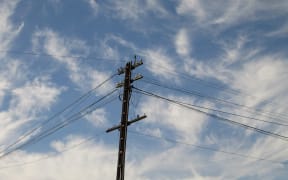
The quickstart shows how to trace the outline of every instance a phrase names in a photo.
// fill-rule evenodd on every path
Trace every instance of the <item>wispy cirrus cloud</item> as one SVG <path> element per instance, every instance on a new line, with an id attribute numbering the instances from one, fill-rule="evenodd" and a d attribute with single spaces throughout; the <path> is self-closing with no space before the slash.
<path id="1" fill-rule="evenodd" d="M 0 74 L 1 84 L 0 90 L 1 108 L 0 114 L 2 120 L 1 123 L 2 130 L 0 137 L 1 144 L 5 144 L 9 142 L 9 140 L 16 138 L 29 126 L 29 122 L 36 121 L 38 116 L 46 110 L 46 111 L 56 102 L 58 97 L 62 90 L 63 89 L 59 88 L 47 77 L 42 76 L 34 77 L 26 70 L 30 68 L 28 64 L 19 59 L 10 57 L 7 53 L 13 44 L 14 41 L 21 31 L 24 25 L 16 26 L 12 21 L 12 17 L 14 14 L 19 1 L 3 1 L 0 8 L 0 12 L 1 16 L 0 21 L 2 25 L 0 28 L 0 38 L 2 42 L 0 46 L 1 52 L 1 70 Z"/>
<path id="2" fill-rule="evenodd" d="M 276 2 L 278 3 L 267 1 L 253 0 L 251 1 L 247 0 L 243 1 L 239 0 L 235 1 L 220 0 L 211 2 L 210 1 L 188 0 L 181 0 L 176 9 L 178 14 L 183 15 L 193 16 L 200 26 L 215 25 L 222 25 L 218 28 L 228 27 L 234 25 L 240 24 L 244 22 L 272 18 L 277 16 L 285 15 L 286 13 L 287 4 L 284 0 L 280 0 Z M 275 14 L 272 17 L 271 14 Z"/>
<path id="3" fill-rule="evenodd" d="M 68 74 L 67 74 L 73 83 L 82 89 L 91 89 L 109 77 L 109 73 L 102 71 L 98 69 L 83 65 L 77 57 L 79 56 L 84 57 L 89 53 L 90 49 L 85 43 L 84 41 L 77 39 L 61 37 L 59 34 L 49 29 L 46 29 L 35 32 L 34 36 L 32 40 L 34 49 L 38 50 L 41 49 L 49 54 L 54 55 L 54 60 L 65 65 L 69 72 Z M 107 88 L 102 88 L 97 92 L 102 93 L 104 92 L 113 85 L 108 83 L 104 86 Z"/>
<path id="4" fill-rule="evenodd" d="M 144 17 L 145 17 L 151 14 L 157 14 L 158 17 L 163 17 L 167 15 L 167 11 L 163 7 L 160 2 L 156 2 L 152 0 L 139 1 L 127 0 L 123 1 L 125 2 L 119 2 L 109 1 L 109 6 L 105 7 L 108 11 L 113 13 L 112 17 L 119 19 L 126 20 L 138 21 Z"/>
<path id="5" fill-rule="evenodd" d="M 87 0 L 88 3 L 94 12 L 95 16 L 99 10 L 99 6 L 96 0 Z"/>
<path id="6" fill-rule="evenodd" d="M 4 110 L 0 112 L 3 121 L 1 121 L 1 127 L 5 127 L 0 136 L 2 144 L 8 143 L 11 138 L 18 138 L 17 136 L 21 135 L 21 132 L 25 131 L 25 128 L 29 127 L 29 122 L 35 121 L 38 122 L 36 117 L 40 116 L 43 111 L 47 111 L 56 101 L 62 90 L 56 86 L 44 77 L 42 78 L 36 78 L 30 81 L 29 80 L 24 84 L 19 86 L 12 83 L 13 87 L 11 90 L 10 99 L 7 106 Z M 7 93 L 5 95 L 9 97 Z"/>
<path id="7" fill-rule="evenodd" d="M 145 59 L 147 63 L 148 67 L 147 70 L 154 74 L 154 76 L 157 76 L 167 80 L 168 79 L 173 79 L 174 81 L 178 81 L 178 77 L 176 77 L 166 72 L 174 72 L 176 67 L 173 63 L 173 60 L 168 56 L 164 50 L 160 49 L 148 49 L 140 53 L 145 55 Z M 164 71 L 162 70 L 161 69 L 161 68 L 165 70 Z"/>
<path id="8" fill-rule="evenodd" d="M 177 34 L 175 38 L 174 44 L 175 43 L 176 52 L 180 55 L 186 57 L 190 55 L 188 54 L 192 51 L 192 47 L 189 41 L 190 41 L 190 38 L 188 34 L 187 29 L 183 28 L 184 29 L 180 29 Z"/>
<path id="9" fill-rule="evenodd" d="M 24 178 L 28 177 L 32 180 L 37 180 L 41 177 L 49 178 L 57 180 L 64 179 L 75 179 L 88 178 L 95 177 L 101 175 L 101 176 L 109 179 L 113 179 L 114 175 L 110 170 L 114 168 L 116 151 L 110 148 L 103 144 L 88 142 L 78 147 L 65 152 L 66 153 L 55 154 L 55 152 L 64 151 L 71 148 L 80 143 L 84 142 L 83 137 L 71 136 L 62 141 L 54 141 L 51 145 L 54 151 L 47 154 L 45 153 L 28 153 L 24 151 L 19 151 L 13 155 L 13 160 L 9 159 L 2 159 L 0 168 L 1 172 L 0 178 L 4 178 L 9 177 L 9 179 L 17 180 L 24 177 Z M 7 167 L 12 166 L 21 162 L 32 162 L 39 159 L 43 159 L 41 161 L 35 162 L 27 166 L 23 166 L 8 168 L 4 168 Z M 14 174 L 15 170 L 20 171 L 22 175 L 20 178 L 19 174 L 15 173 Z M 91 171 L 95 166 L 100 167 L 95 170 Z M 44 172 L 39 170 L 44 168 L 48 170 Z M 55 170 L 59 173 L 52 173 L 50 172 Z M 79 154 L 83 154 L 80 157 Z M 68 167 L 69 171 L 66 171 Z"/>
<path id="10" fill-rule="evenodd" d="M 0 48 L 2 50 L 8 50 L 11 45 L 11 44 L 13 41 L 21 31 L 24 26 L 24 23 L 21 24 L 17 26 L 11 22 L 11 17 L 14 13 L 15 9 L 16 8 L 19 1 L 17 0 L 15 0 L 7 1 L 6 0 L 1 3 L 0 12 L 0 39 L 1 43 Z M 0 56 L 1 60 L 5 55 L 5 53 L 1 52 Z"/>
<path id="11" fill-rule="evenodd" d="M 262 44 L 258 43 L 258 39 L 248 32 L 244 30 L 239 32 L 236 36 L 225 36 L 225 40 L 221 39 L 222 35 L 216 35 L 214 43 L 220 46 L 221 51 L 213 58 L 204 60 L 195 58 L 193 53 L 183 59 L 183 70 L 188 73 L 201 79 L 216 79 L 219 83 L 223 83 L 229 89 L 234 89 L 233 94 L 228 94 L 224 85 L 222 91 L 220 90 L 219 97 L 252 108 L 240 108 L 232 106 L 217 106 L 223 110 L 240 114 L 245 114 L 249 116 L 269 121 L 278 121 L 277 118 L 281 119 L 283 123 L 286 118 L 284 115 L 288 108 L 285 103 L 287 98 L 287 90 L 288 85 L 285 80 L 287 77 L 287 59 L 284 53 L 272 52 L 267 52 L 263 50 L 267 44 Z M 223 179 L 229 179 L 237 177 L 254 177 L 257 179 L 268 177 L 272 179 L 275 172 L 283 172 L 286 167 L 285 163 L 287 160 L 284 141 L 279 140 L 247 131 L 236 126 L 231 126 L 223 124 L 223 130 L 226 129 L 227 133 L 212 130 L 209 134 L 215 137 L 210 143 L 217 145 L 222 149 L 232 152 L 270 159 L 279 162 L 272 165 L 268 162 L 256 161 L 249 158 L 232 158 L 222 153 L 212 153 L 212 157 L 217 161 L 212 163 L 210 167 L 218 169 L 218 174 L 214 176 Z M 197 23 L 203 22 L 207 27 L 203 26 L 204 29 L 216 24 L 223 24 L 223 29 L 227 30 L 229 26 L 238 25 L 252 21 L 265 20 L 285 14 L 285 11 L 279 4 L 270 6 L 268 1 L 262 4 L 258 1 L 245 2 L 228 2 L 224 8 L 211 5 L 211 3 L 209 8 L 205 3 L 198 1 L 181 1 L 177 9 L 178 14 L 194 16 Z M 285 127 L 275 126 L 261 122 L 229 116 L 229 118 L 252 126 L 261 128 L 285 135 Z M 174 42 L 175 50 L 180 55 L 179 47 L 183 50 L 187 49 L 192 45 L 188 43 L 177 43 L 181 29 L 179 33 L 170 39 Z M 203 167 L 198 169 L 205 175 L 211 174 L 208 168 Z M 272 17 L 264 14 L 258 14 L 261 10 L 269 14 L 274 10 L 276 15 Z M 253 111 L 248 113 L 248 109 L 253 109 L 263 110 L 263 114 L 258 112 Z M 192 37 L 186 37 L 184 41 L 193 42 Z M 281 1 L 283 7 L 287 4 Z M 275 146 L 270 146 L 274 140 Z M 200 164 L 205 159 L 200 158 Z M 264 37 L 266 33 L 259 35 Z M 221 159 L 227 162 L 223 164 Z M 252 18 L 246 19 L 249 15 Z M 213 122 L 208 121 L 208 125 Z M 248 166 L 254 168 L 244 168 Z M 241 172 L 236 170 L 241 168 Z M 236 10 L 241 8 L 245 10 Z M 224 3 L 219 3 L 223 6 Z M 273 116 L 274 119 L 268 116 Z"/>
<path id="12" fill-rule="evenodd" d="M 272 37 L 287 37 L 288 35 L 288 23 L 285 24 L 281 26 L 277 29 L 276 29 L 273 31 L 268 33 L 267 36 Z"/>
<path id="13" fill-rule="evenodd" d="M 144 122 L 152 124 L 156 127 L 174 132 L 178 135 L 175 135 L 182 140 L 189 140 L 190 143 L 194 143 L 198 141 L 202 130 L 206 123 L 207 117 L 203 115 L 193 111 L 182 108 L 172 104 L 168 104 L 165 102 L 150 98 L 140 104 L 140 109 L 142 113 L 149 114 L 149 119 Z M 171 99 L 183 99 L 180 101 L 184 101 L 193 104 L 193 99 L 186 97 L 176 97 L 171 97 Z M 165 111 L 158 111 L 161 109 L 165 109 Z M 163 136 L 167 136 L 166 132 Z M 165 132 L 160 132 L 162 134 Z"/>

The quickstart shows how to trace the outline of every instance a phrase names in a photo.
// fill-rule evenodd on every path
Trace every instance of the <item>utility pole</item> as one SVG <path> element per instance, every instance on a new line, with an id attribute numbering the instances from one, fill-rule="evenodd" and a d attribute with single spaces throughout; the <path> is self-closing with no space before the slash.
<path id="1" fill-rule="evenodd" d="M 117 173 L 116 180 L 124 180 L 125 170 L 125 159 L 126 149 L 127 131 L 127 127 L 131 124 L 146 118 L 146 114 L 140 117 L 139 115 L 134 119 L 130 121 L 128 121 L 129 108 L 129 102 L 131 95 L 132 91 L 131 84 L 135 81 L 140 79 L 144 77 L 140 75 L 137 75 L 133 80 L 131 77 L 131 71 L 137 67 L 143 64 L 142 60 L 138 61 L 137 62 L 136 57 L 135 55 L 135 60 L 132 64 L 132 62 L 128 62 L 125 67 L 126 68 L 122 68 L 118 69 L 118 73 L 119 75 L 125 73 L 124 83 L 118 83 L 116 87 L 118 87 L 118 88 L 123 86 L 123 94 L 122 107 L 121 120 L 120 125 L 118 125 L 106 130 L 107 133 L 117 129 L 119 129 L 120 132 L 119 143 L 118 160 L 117 165 Z"/>

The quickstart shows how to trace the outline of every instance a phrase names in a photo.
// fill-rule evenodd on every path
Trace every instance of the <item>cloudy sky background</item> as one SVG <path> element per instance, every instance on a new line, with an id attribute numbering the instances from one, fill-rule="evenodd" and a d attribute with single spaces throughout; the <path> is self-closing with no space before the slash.
<path id="1" fill-rule="evenodd" d="M 199 106 L 216 109 L 255 118 L 250 119 L 204 110 L 226 118 L 265 130 L 287 136 L 288 84 L 288 1 L 284 0 L 269 1 L 251 0 L 218 1 L 196 0 L 160 1 L 147 0 L 99 1 L 88 0 L 72 1 L 51 0 L 41 1 L 0 0 L 0 128 L 0 146 L 1 153 L 0 164 L 0 179 L 18 180 L 107 179 L 115 179 L 118 147 L 118 132 L 104 133 L 104 131 L 119 122 L 121 107 L 121 89 L 116 91 L 107 102 L 88 115 L 38 142 L 29 145 L 3 157 L 8 146 L 20 138 L 22 143 L 38 135 L 54 125 L 63 122 L 73 114 L 114 89 L 116 83 L 121 81 L 124 76 L 117 76 L 98 89 L 82 103 L 43 125 L 52 116 L 113 74 L 136 54 L 143 59 L 144 64 L 133 71 L 133 76 L 140 72 L 145 78 L 134 83 L 135 87 L 176 100 Z M 129 127 L 127 146 L 126 179 L 155 179 L 285 179 L 288 175 L 288 145 L 286 140 L 264 135 L 239 126 L 219 121 L 215 118 L 152 97 L 148 97 L 135 92 L 131 98 L 130 119 L 145 113 L 149 117 Z M 197 92 L 202 96 L 187 94 L 154 85 L 148 82 L 154 82 L 170 87 Z M 42 123 L 42 127 L 23 138 L 23 134 Z M 254 120 L 256 119 L 281 123 L 282 126 Z M 239 154 L 232 155 L 222 151 Z M 257 161 L 263 157 L 266 161 Z M 223 101 L 234 102 L 229 104 Z"/>

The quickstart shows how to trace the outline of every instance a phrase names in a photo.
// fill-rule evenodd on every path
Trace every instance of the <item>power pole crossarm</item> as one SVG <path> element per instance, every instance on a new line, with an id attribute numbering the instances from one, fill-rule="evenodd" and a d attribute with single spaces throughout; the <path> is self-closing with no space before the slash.
<path id="1" fill-rule="evenodd" d="M 144 116 L 139 116 L 136 118 L 132 120 L 128 121 L 127 126 L 131 125 L 131 124 L 139 121 L 147 117 L 146 115 L 142 115 Z M 115 130 L 120 129 L 121 125 L 122 124 L 115 126 L 106 130 L 107 133 L 111 132 Z"/>

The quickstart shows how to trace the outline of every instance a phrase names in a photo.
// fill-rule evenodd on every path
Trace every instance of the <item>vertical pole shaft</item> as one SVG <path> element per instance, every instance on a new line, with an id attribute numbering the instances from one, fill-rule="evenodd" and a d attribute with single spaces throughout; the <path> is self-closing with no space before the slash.
<path id="1" fill-rule="evenodd" d="M 127 126 L 128 120 L 129 106 L 129 102 L 131 90 L 131 66 L 132 68 L 131 62 L 129 62 L 126 64 L 125 71 L 124 90 L 123 98 L 122 102 L 122 106 L 121 123 L 120 130 L 119 149 L 118 156 L 117 171 L 117 175 L 116 180 L 124 180 L 125 166 L 126 143 L 127 135 Z"/>

